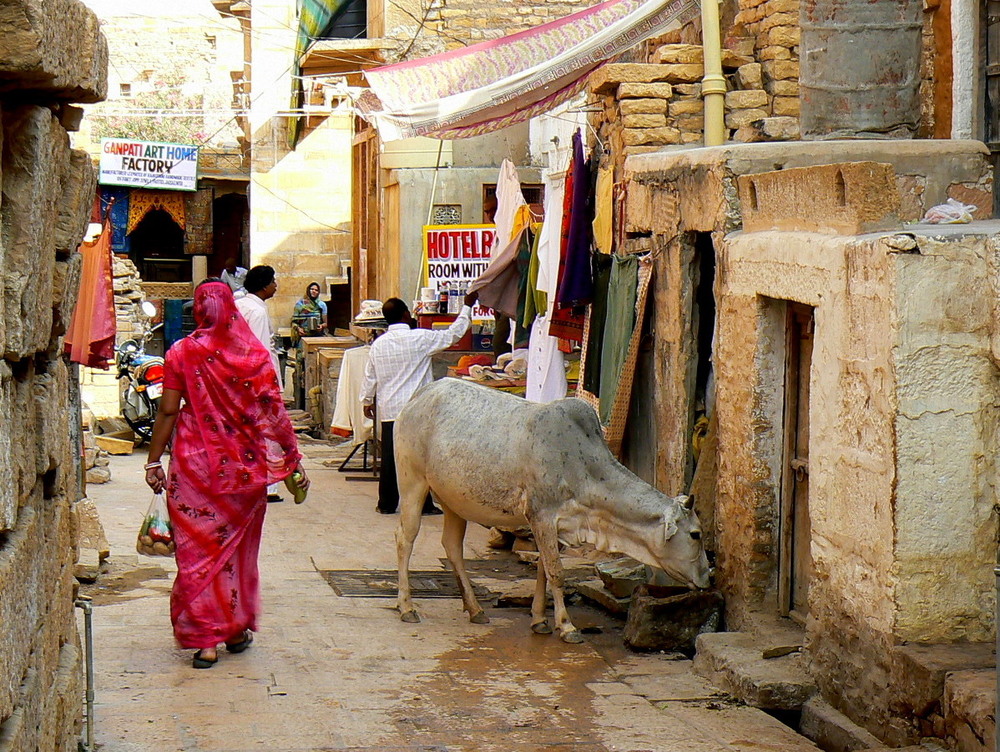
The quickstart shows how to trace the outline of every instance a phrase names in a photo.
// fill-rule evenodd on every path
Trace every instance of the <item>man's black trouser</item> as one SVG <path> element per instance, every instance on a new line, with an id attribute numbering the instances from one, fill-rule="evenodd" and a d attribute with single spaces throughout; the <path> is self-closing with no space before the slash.
<path id="1" fill-rule="evenodd" d="M 394 441 L 393 437 L 394 421 L 386 421 L 381 423 L 381 463 L 379 479 L 379 497 L 377 507 L 379 511 L 386 513 L 393 513 L 397 510 L 399 501 L 399 493 L 394 454 Z M 424 505 L 424 512 L 433 508 L 432 498 L 428 492 Z"/>

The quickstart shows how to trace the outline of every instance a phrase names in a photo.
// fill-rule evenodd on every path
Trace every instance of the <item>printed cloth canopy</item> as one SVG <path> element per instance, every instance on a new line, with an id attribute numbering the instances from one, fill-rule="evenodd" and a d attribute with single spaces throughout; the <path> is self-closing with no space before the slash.
<path id="1" fill-rule="evenodd" d="M 374 123 L 383 141 L 420 136 L 448 139 L 471 137 L 519 123 L 548 111 L 585 88 L 587 76 L 600 65 L 649 38 L 681 25 L 700 13 L 699 0 L 611 0 L 529 30 L 446 53 L 367 70 L 365 74 L 371 88 L 358 99 L 357 106 L 362 116 Z"/>

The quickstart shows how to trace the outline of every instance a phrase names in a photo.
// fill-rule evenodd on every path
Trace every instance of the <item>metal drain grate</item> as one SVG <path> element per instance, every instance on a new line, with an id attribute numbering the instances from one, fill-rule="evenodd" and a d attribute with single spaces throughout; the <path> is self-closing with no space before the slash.
<path id="1" fill-rule="evenodd" d="M 316 570 L 340 597 L 396 598 L 398 593 L 396 570 Z M 461 598 L 456 579 L 451 571 L 433 570 L 435 571 L 410 571 L 411 595 L 415 598 Z M 473 584 L 473 588 L 477 598 L 495 598 L 496 594 L 481 586 Z"/>

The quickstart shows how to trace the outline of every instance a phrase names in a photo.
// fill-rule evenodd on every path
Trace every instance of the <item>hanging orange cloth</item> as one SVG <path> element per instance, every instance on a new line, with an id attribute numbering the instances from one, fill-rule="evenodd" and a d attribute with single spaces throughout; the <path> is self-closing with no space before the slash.
<path id="1" fill-rule="evenodd" d="M 185 230 L 185 199 L 183 193 L 168 191 L 136 189 L 131 191 L 129 198 L 129 213 L 126 234 L 132 233 L 146 215 L 146 214 L 155 209 L 165 210 L 181 229 Z"/>
<path id="2" fill-rule="evenodd" d="M 114 353 L 116 326 L 112 272 L 111 227 L 109 222 L 105 222 L 97 239 L 92 243 L 85 242 L 79 247 L 83 259 L 79 290 L 70 325 L 64 339 L 65 352 L 70 356 L 71 361 L 87 366 L 107 370 Z"/>

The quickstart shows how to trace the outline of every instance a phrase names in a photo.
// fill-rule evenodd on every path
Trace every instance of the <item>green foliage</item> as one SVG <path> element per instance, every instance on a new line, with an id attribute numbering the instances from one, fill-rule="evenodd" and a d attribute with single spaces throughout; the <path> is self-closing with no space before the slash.
<path id="1" fill-rule="evenodd" d="M 161 80 L 154 82 L 154 90 L 139 92 L 133 98 L 111 101 L 89 115 L 93 120 L 93 135 L 97 138 L 128 138 L 145 141 L 154 141 L 200 145 L 207 138 L 205 118 L 203 114 L 185 115 L 180 113 L 199 113 L 206 107 L 204 94 L 188 95 L 182 93 L 180 77 L 171 77 L 172 80 Z"/>

